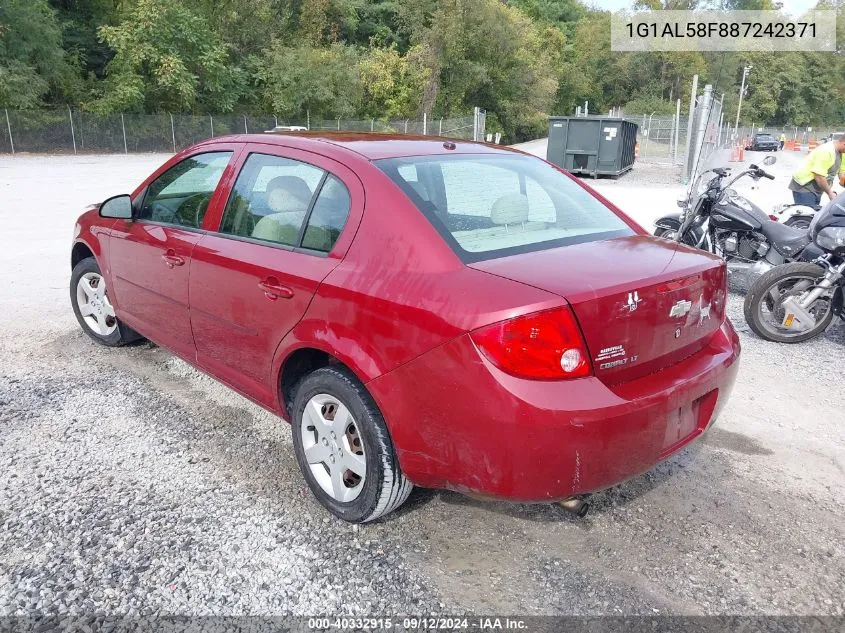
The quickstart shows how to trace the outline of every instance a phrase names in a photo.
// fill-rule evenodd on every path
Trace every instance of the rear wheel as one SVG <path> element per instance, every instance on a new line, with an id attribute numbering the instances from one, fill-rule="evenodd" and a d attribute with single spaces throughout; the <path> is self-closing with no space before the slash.
<path id="1" fill-rule="evenodd" d="M 137 333 L 121 323 L 117 318 L 109 297 L 107 285 L 96 261 L 92 256 L 78 262 L 72 272 L 70 287 L 70 297 L 74 313 L 83 331 L 100 344 L 108 346 L 119 346 L 142 338 Z"/>
<path id="2" fill-rule="evenodd" d="M 406 500 L 413 487 L 402 472 L 384 420 L 372 398 L 361 383 L 348 370 L 336 367 L 323 367 L 305 376 L 295 388 L 291 416 L 295 454 L 301 470 L 312 492 L 322 505 L 339 518 L 356 523 L 371 521 L 392 512 Z"/>
<path id="3" fill-rule="evenodd" d="M 787 220 L 784 224 L 797 229 L 808 230 L 811 222 L 812 218 L 805 216 L 793 216 Z"/>
<path id="4" fill-rule="evenodd" d="M 815 319 L 815 325 L 807 330 L 792 330 L 782 325 L 786 314 L 782 305 L 784 300 L 791 296 L 798 297 L 818 284 L 825 274 L 824 269 L 815 264 L 796 262 L 776 267 L 764 274 L 754 282 L 746 295 L 744 303 L 744 315 L 751 329 L 760 337 L 771 341 L 787 343 L 797 343 L 811 339 L 822 333 L 830 324 L 834 315 L 830 295 L 820 297 L 808 309 Z"/>

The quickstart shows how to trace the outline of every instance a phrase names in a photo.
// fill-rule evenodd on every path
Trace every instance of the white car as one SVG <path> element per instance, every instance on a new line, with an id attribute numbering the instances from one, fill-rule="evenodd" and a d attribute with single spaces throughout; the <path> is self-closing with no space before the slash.
<path id="1" fill-rule="evenodd" d="M 308 128 L 303 126 L 276 126 L 270 130 L 266 130 L 265 133 L 273 133 L 293 131 L 308 131 Z"/>

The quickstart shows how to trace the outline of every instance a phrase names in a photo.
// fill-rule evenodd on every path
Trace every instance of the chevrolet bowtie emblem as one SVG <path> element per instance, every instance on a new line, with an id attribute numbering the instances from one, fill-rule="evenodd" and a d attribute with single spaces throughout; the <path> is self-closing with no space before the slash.
<path id="1" fill-rule="evenodd" d="M 687 300 L 680 300 L 674 304 L 670 310 L 669 317 L 671 318 L 682 317 L 686 315 L 690 310 L 692 305 L 691 301 Z"/>

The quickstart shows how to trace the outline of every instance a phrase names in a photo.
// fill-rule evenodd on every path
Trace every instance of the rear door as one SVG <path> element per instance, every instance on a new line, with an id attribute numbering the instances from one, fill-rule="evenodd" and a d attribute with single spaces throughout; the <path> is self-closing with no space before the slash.
<path id="1" fill-rule="evenodd" d="M 188 156 L 171 166 L 153 180 L 134 201 L 137 206 L 134 220 L 117 220 L 111 230 L 109 261 L 111 278 L 120 318 L 146 336 L 180 354 L 192 358 L 194 351 L 188 309 L 188 283 L 191 253 L 202 235 L 201 226 L 206 213 L 220 203 L 218 184 L 234 153 L 235 146 L 224 146 Z"/>
<path id="2" fill-rule="evenodd" d="M 342 258 L 349 240 L 338 240 L 350 217 L 359 218 L 363 207 L 363 189 L 357 177 L 344 166 L 328 158 L 300 150 L 257 144 L 246 147 L 238 174 L 215 232 L 207 233 L 194 249 L 190 280 L 191 322 L 199 364 L 220 378 L 260 402 L 270 405 L 275 401 L 276 384 L 270 374 L 273 359 L 280 342 L 305 313 L 317 287 Z"/>

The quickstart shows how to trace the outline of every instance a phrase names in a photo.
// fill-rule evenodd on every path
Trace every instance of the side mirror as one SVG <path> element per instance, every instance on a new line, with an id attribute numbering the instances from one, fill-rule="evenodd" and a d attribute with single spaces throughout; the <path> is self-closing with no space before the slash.
<path id="1" fill-rule="evenodd" d="M 777 162 L 777 160 L 775 156 L 768 156 L 763 159 L 763 163 L 766 165 L 771 165 Z"/>
<path id="2" fill-rule="evenodd" d="M 109 198 L 100 205 L 99 214 L 101 217 L 131 220 L 133 216 L 132 202 L 129 195 L 124 194 Z"/>

